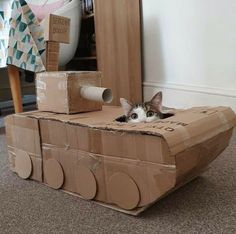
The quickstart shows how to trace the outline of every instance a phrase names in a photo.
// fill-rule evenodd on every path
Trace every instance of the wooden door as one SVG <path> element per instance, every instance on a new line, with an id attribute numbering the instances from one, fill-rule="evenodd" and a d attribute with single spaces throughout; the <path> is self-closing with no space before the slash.
<path id="1" fill-rule="evenodd" d="M 119 98 L 123 97 L 133 102 L 138 102 L 142 101 L 141 55 L 140 8 L 140 0 L 94 0 L 95 10 L 95 24 L 96 42 L 97 54 L 98 70 L 103 72 L 103 81 L 102 83 L 104 87 L 108 87 L 112 89 L 114 98 L 112 104 L 113 105 L 120 105 Z"/>

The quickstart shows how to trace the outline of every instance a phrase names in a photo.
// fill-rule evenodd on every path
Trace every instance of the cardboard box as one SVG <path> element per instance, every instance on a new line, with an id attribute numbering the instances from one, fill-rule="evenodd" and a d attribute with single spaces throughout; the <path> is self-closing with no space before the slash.
<path id="1" fill-rule="evenodd" d="M 70 19 L 65 17 L 51 14 L 42 22 L 44 29 L 44 37 L 45 41 L 52 41 L 61 43 L 65 43 L 69 44 L 70 42 Z"/>
<path id="2" fill-rule="evenodd" d="M 42 111 L 49 111 L 59 113 L 64 113 L 68 114 L 100 110 L 102 109 L 102 102 L 98 100 L 99 101 L 93 101 L 86 99 L 81 96 L 81 89 L 84 87 L 101 87 L 101 72 L 68 72 L 48 72 L 38 73 L 36 76 L 36 83 L 37 101 L 38 109 Z"/>
<path id="3" fill-rule="evenodd" d="M 7 136 L 11 169 L 24 178 L 29 177 L 38 181 L 42 180 L 43 173 L 43 182 L 55 189 L 61 189 L 69 193 L 93 200 L 105 206 L 130 214 L 137 215 L 158 200 L 199 175 L 228 145 L 233 129 L 236 124 L 236 114 L 228 107 L 200 107 L 184 110 L 175 111 L 175 116 L 149 123 L 142 123 L 134 124 L 118 122 L 114 120 L 123 113 L 121 107 L 104 107 L 102 111 L 93 112 L 70 115 L 49 113 L 37 111 L 13 115 L 6 118 Z M 32 162 L 31 166 L 22 166 L 19 162 L 26 161 L 28 165 L 30 161 L 26 158 L 28 154 Z M 15 168 L 15 161 L 19 163 Z M 38 177 L 34 175 L 37 170 Z"/>

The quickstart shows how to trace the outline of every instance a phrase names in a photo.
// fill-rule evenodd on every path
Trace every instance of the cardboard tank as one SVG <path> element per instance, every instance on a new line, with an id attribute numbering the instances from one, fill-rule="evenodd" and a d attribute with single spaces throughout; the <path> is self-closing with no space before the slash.
<path id="1" fill-rule="evenodd" d="M 228 145 L 236 122 L 236 117 L 233 111 L 227 107 L 199 107 L 183 110 L 174 110 L 174 116 L 149 123 L 142 123 L 134 124 L 117 121 L 117 117 L 124 115 L 121 107 L 103 106 L 101 111 L 101 102 L 97 107 L 98 101 L 94 104 L 92 100 L 111 100 L 111 92 L 100 88 L 95 91 L 94 86 L 101 86 L 101 74 L 97 72 L 87 73 L 63 72 L 61 73 L 41 73 L 37 78 L 38 106 L 40 110 L 8 116 L 6 120 L 6 127 L 8 147 L 11 170 L 15 172 L 24 179 L 29 178 L 46 184 L 55 189 L 60 189 L 83 198 L 95 201 L 105 206 L 130 214 L 137 215 L 159 199 L 198 176 Z M 81 107 L 82 113 L 70 115 L 64 113 L 79 112 Z M 61 113 L 45 112 L 45 110 L 61 112 Z M 93 87 L 93 92 L 85 90 Z M 80 97 L 74 98 L 78 92 Z"/>

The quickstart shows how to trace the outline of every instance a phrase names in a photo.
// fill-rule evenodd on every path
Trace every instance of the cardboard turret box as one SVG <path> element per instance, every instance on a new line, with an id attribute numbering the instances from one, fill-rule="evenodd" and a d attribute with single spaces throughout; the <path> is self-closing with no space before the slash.
<path id="1" fill-rule="evenodd" d="M 199 175 L 227 146 L 231 137 L 233 129 L 236 124 L 236 114 L 228 107 L 201 107 L 184 110 L 175 110 L 175 116 L 149 123 L 140 123 L 136 124 L 126 123 L 116 121 L 117 117 L 122 116 L 122 109 L 118 107 L 104 107 L 102 111 L 84 113 L 69 115 L 36 111 L 8 116 L 6 120 L 6 130 L 10 163 L 11 169 L 24 179 L 29 178 L 44 183 L 55 189 L 60 189 L 83 198 L 95 201 L 105 206 L 133 215 L 137 215 L 155 202 Z"/>
<path id="2" fill-rule="evenodd" d="M 44 72 L 36 74 L 36 81 L 37 103 L 38 109 L 42 111 L 49 111 L 57 113 L 63 113 L 70 114 L 82 112 L 96 111 L 102 109 L 102 102 L 110 102 L 112 98 L 111 90 L 106 88 L 101 88 L 101 81 L 102 77 L 101 72 L 91 71 L 86 72 L 86 71 L 63 71 L 59 72 Z"/>

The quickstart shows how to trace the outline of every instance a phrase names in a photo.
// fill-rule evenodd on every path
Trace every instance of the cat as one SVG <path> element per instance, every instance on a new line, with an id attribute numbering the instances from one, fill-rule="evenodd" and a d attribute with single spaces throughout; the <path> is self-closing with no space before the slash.
<path id="1" fill-rule="evenodd" d="M 146 123 L 155 121 L 156 120 L 161 119 L 172 116 L 174 114 L 162 113 L 162 92 L 157 92 L 150 101 L 141 103 L 139 104 L 133 104 L 124 98 L 120 98 L 120 102 L 123 109 L 125 115 L 123 118 L 123 122 L 134 123 L 146 122 Z"/>

